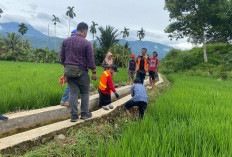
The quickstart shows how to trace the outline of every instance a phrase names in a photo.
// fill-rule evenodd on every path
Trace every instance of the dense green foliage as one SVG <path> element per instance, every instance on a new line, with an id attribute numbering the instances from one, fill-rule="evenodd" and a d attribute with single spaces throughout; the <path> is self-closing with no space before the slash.
<path id="1" fill-rule="evenodd" d="M 220 82 L 214 79 L 210 78 L 183 76 L 185 75 L 170 75 L 169 79 L 173 81 L 173 87 L 157 99 L 155 104 L 149 107 L 146 115 L 143 121 L 130 124 L 125 127 L 117 142 L 113 138 L 105 143 L 103 138 L 99 144 L 97 156 L 122 156 L 126 157 L 135 156 L 204 156 L 231 156 L 232 129 L 231 125 L 232 121 L 232 107 L 231 105 L 232 99 L 231 95 L 232 91 L 232 82 Z"/>
<path id="2" fill-rule="evenodd" d="M 0 114 L 20 109 L 24 110 L 29 109 L 41 108 L 46 106 L 59 105 L 60 101 L 66 86 L 59 86 L 59 79 L 63 74 L 63 67 L 59 64 L 48 64 L 30 63 L 10 62 L 0 61 L 0 75 L 1 77 L 0 82 L 1 86 L 0 93 L 1 97 L 0 98 Z M 119 72 L 114 77 L 114 82 L 120 83 L 127 82 L 128 79 L 127 70 L 123 68 L 119 68 Z M 97 88 L 101 75 L 103 71 L 102 67 L 97 67 L 97 73 L 98 77 L 97 81 L 91 81 L 95 88 Z"/>
<path id="3" fill-rule="evenodd" d="M 169 36 L 172 40 L 173 38 L 178 39 L 187 37 L 189 41 L 196 44 L 203 43 L 204 51 L 204 62 L 208 62 L 207 56 L 207 52 L 206 43 L 229 43 L 232 39 L 232 24 L 231 26 L 232 18 L 232 12 L 231 8 L 232 4 L 232 0 L 197 0 L 193 1 L 173 0 L 165 0 L 165 8 L 169 11 L 169 15 L 171 23 L 168 26 L 164 32 L 169 33 Z"/>
<path id="4" fill-rule="evenodd" d="M 232 78 L 231 72 L 232 70 L 232 45 L 230 44 L 225 44 L 223 45 L 207 45 L 208 53 L 208 63 L 204 63 L 203 56 L 202 48 L 194 48 L 191 50 L 187 51 L 183 51 L 175 49 L 171 50 L 165 57 L 161 62 L 160 67 L 160 71 L 165 74 L 170 73 L 182 72 L 183 71 L 188 73 L 192 75 L 197 74 L 206 76 L 210 76 L 212 75 L 218 78 L 223 77 L 221 78 L 227 77 L 223 75 L 228 75 L 228 77 Z"/>
<path id="5" fill-rule="evenodd" d="M 110 48 L 114 45 L 118 44 L 119 40 L 117 38 L 119 34 L 118 35 L 118 30 L 111 26 L 106 26 L 105 28 L 101 27 L 99 27 L 99 30 L 101 35 L 98 37 L 97 38 L 100 44 L 102 50 L 106 53 L 107 53 Z"/>

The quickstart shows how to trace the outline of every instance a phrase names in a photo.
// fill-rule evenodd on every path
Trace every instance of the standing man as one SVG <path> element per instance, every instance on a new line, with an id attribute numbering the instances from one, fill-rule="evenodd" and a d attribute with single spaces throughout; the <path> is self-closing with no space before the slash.
<path id="1" fill-rule="evenodd" d="M 154 87 L 155 85 L 155 80 L 158 75 L 157 73 L 158 65 L 159 61 L 157 57 L 158 57 L 158 55 L 156 51 L 154 52 L 153 53 L 153 57 L 150 58 L 150 62 L 149 73 L 149 78 L 150 86 Z"/>
<path id="2" fill-rule="evenodd" d="M 146 73 L 148 70 L 150 62 L 149 58 L 146 54 L 147 50 L 146 48 L 142 48 L 142 55 L 137 57 L 136 64 L 137 62 L 137 66 L 136 71 L 137 71 L 136 75 L 136 78 L 140 80 L 143 85 L 144 82 L 144 78 L 145 80 Z"/>
<path id="3" fill-rule="evenodd" d="M 85 39 L 87 35 L 88 30 L 88 26 L 86 23 L 82 22 L 78 24 L 77 29 L 77 33 L 70 37 L 64 40 L 63 43 L 60 55 L 61 57 L 61 62 L 64 66 L 64 74 L 67 79 L 68 85 L 70 89 L 70 99 L 69 106 L 71 110 L 71 122 L 76 122 L 78 118 L 78 93 L 80 90 L 81 98 L 81 119 L 86 119 L 92 117 L 92 112 L 91 114 L 88 110 L 89 102 L 89 96 L 90 78 L 88 73 L 88 69 L 91 69 L 92 73 L 92 80 L 96 80 L 97 79 L 95 62 L 94 55 L 91 43 Z"/>
<path id="4" fill-rule="evenodd" d="M 135 54 L 132 54 L 131 56 L 131 60 L 129 60 L 128 64 L 128 68 L 129 82 L 130 85 L 133 85 L 134 76 L 136 72 L 136 67 Z"/>

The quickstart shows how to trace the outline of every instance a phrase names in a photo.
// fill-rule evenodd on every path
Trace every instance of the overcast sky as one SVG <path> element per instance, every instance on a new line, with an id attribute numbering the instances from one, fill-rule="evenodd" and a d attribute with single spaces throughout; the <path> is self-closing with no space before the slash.
<path id="1" fill-rule="evenodd" d="M 1 22 L 24 22 L 30 24 L 35 28 L 42 32 L 42 33 L 47 34 L 48 30 L 48 25 L 50 25 L 50 34 L 54 36 L 54 26 L 52 22 L 51 22 L 53 14 L 59 17 L 61 22 L 57 24 L 57 36 L 64 38 L 68 36 L 68 18 L 65 14 L 68 6 L 75 6 L 74 12 L 76 13 L 77 17 L 72 20 L 71 25 L 71 30 L 76 28 L 77 24 L 83 21 L 91 25 L 91 21 L 95 21 L 97 23 L 101 26 L 112 25 L 120 31 L 125 27 L 130 28 L 130 36 L 127 40 L 138 40 L 135 33 L 143 27 L 146 32 L 146 37 L 142 40 L 152 41 L 171 46 L 176 48 L 187 49 L 192 47 L 192 44 L 188 44 L 186 40 L 170 41 L 167 34 L 164 33 L 164 30 L 169 23 L 169 19 L 168 12 L 164 10 L 164 0 L 36 0 L 0 0 L 0 8 L 2 8 L 4 12 L 0 21 Z M 86 38 L 91 39 L 91 34 Z"/>

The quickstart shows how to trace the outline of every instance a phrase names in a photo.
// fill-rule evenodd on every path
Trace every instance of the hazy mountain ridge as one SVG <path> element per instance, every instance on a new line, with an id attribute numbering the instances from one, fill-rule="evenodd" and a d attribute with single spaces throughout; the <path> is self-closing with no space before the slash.
<path id="1" fill-rule="evenodd" d="M 167 52 L 169 52 L 172 48 L 172 47 L 162 44 L 149 41 L 142 41 L 136 40 L 138 41 L 128 41 L 129 43 L 129 47 L 131 48 L 132 52 L 133 53 L 137 55 L 141 53 L 141 48 L 143 48 L 143 47 L 148 49 L 148 53 L 151 57 L 153 51 L 157 51 L 159 55 L 159 59 L 163 59 Z M 55 48 L 55 37 L 49 37 L 49 46 L 48 43 L 48 36 L 42 33 L 31 26 L 32 25 L 26 24 L 29 30 L 28 31 L 24 36 L 25 39 L 29 39 L 32 44 L 33 47 L 36 48 L 44 48 L 48 46 L 50 50 Z M 18 31 L 18 27 L 19 23 L 11 22 L 9 23 L 0 23 L 0 32 L 4 37 L 6 34 L 6 32 L 15 33 L 19 34 Z M 61 50 L 60 49 L 61 42 L 65 39 L 57 37 L 56 39 L 57 43 L 57 51 Z M 122 39 L 121 38 L 119 44 L 125 44 L 126 42 L 126 40 Z"/>

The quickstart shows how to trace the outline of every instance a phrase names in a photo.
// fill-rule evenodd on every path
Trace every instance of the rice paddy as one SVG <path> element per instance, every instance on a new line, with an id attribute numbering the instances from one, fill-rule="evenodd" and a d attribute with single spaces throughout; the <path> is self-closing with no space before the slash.
<path id="1" fill-rule="evenodd" d="M 99 143 L 97 156 L 111 156 L 115 157 L 120 156 L 128 157 L 132 156 L 136 156 L 140 157 L 145 156 L 179 156 L 232 156 L 232 86 L 232 82 L 226 81 L 220 82 L 214 79 L 198 77 L 192 77 L 181 75 L 169 75 L 169 79 L 173 81 L 173 87 L 157 99 L 156 103 L 150 106 L 144 120 L 141 122 L 135 122 L 125 128 L 122 134 L 117 141 L 112 139 L 105 143 L 103 139 Z"/>

